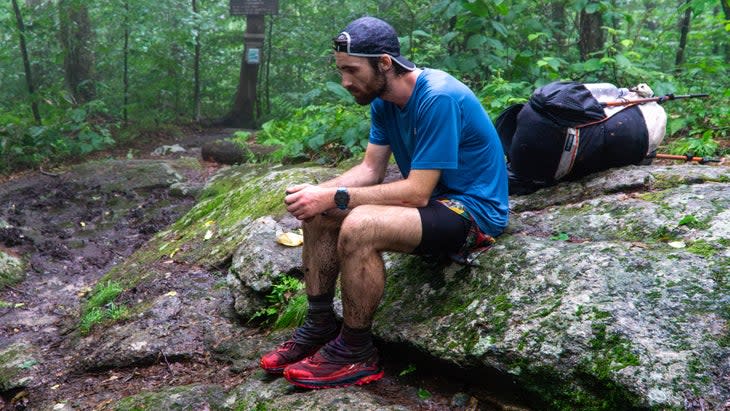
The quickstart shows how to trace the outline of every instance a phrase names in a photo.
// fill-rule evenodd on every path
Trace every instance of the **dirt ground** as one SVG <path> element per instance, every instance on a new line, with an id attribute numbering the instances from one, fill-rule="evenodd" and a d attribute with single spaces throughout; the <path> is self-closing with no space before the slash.
<path id="1" fill-rule="evenodd" d="M 0 392 L 0 410 L 46 409 L 49 402 L 71 398 L 80 399 L 81 409 L 101 410 L 123 397 L 144 391 L 195 383 L 218 384 L 228 388 L 236 386 L 255 370 L 232 370 L 230 365 L 207 352 L 182 360 L 162 356 L 149 365 L 117 368 L 98 371 L 81 370 L 74 365 L 73 346 L 81 301 L 104 273 L 131 254 L 157 232 L 184 214 L 195 203 L 192 198 L 172 198 L 167 189 L 150 189 L 143 192 L 85 189 L 64 178 L 63 167 L 20 173 L 0 180 L 0 221 L 5 220 L 9 227 L 0 226 L 0 249 L 12 255 L 30 256 L 27 279 L 0 291 L 0 339 L 28 342 L 41 351 L 42 364 L 35 364 L 33 382 L 27 387 Z M 504 399 L 477 388 L 482 377 L 438 366 L 417 376 L 398 376 L 414 360 L 394 346 L 385 356 L 386 379 L 362 388 L 411 409 L 504 409 Z M 96 154 L 97 158 L 127 158 L 129 152 L 136 158 L 159 158 L 149 153 L 161 145 L 180 144 L 188 150 L 184 155 L 200 157 L 199 150 L 204 142 L 231 135 L 232 130 L 189 130 L 183 137 L 157 136 L 114 151 Z M 193 268 L 211 284 L 216 274 L 193 267 L 175 265 L 169 268 L 173 277 L 187 275 Z M 203 182 L 218 169 L 219 165 L 202 162 L 203 166 L 198 172 L 186 176 L 189 181 Z M 239 327 L 236 338 L 263 333 L 260 329 Z M 122 203 L 130 204 L 121 215 L 110 215 L 110 210 Z M 168 204 L 153 213 L 147 211 L 150 204 Z M 425 371 L 428 365 L 418 365 Z"/>
<path id="2" fill-rule="evenodd" d="M 66 349 L 76 330 L 80 302 L 105 272 L 131 254 L 157 232 L 176 220 L 194 204 L 193 198 L 172 198 L 167 189 L 105 191 L 102 187 L 84 187 L 67 178 L 64 166 L 47 170 L 28 171 L 5 177 L 0 183 L 0 217 L 9 227 L 0 225 L 0 249 L 12 255 L 25 256 L 28 260 L 27 276 L 24 281 L 0 290 L 0 335 L 14 341 L 25 341 L 41 350 L 42 363 L 34 365 L 34 381 L 28 389 L 16 389 L 0 393 L 0 410 L 38 409 L 37 398 L 89 398 L 86 409 L 96 409 L 118 398 L 162 385 L 183 384 L 199 381 L 217 382 L 220 378 L 205 358 L 182 367 L 178 364 L 156 364 L 144 369 L 122 369 L 94 374 L 80 373 L 69 363 L 71 353 Z M 172 136 L 159 135 L 118 150 L 94 154 L 95 158 L 127 158 L 127 153 L 135 153 L 135 158 L 160 158 L 151 154 L 155 147 L 165 144 L 183 143 L 194 154 L 202 141 L 228 135 L 223 129 L 210 132 L 187 134 L 182 142 Z M 198 174 L 185 176 L 191 181 L 203 181 L 219 167 L 214 164 L 205 164 Z M 165 207 L 149 207 L 165 202 Z M 106 393 L 100 398 L 94 393 Z"/>

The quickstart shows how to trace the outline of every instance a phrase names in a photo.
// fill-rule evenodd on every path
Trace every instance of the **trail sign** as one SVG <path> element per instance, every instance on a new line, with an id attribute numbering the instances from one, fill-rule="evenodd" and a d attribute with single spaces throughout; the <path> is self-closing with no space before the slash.
<path id="1" fill-rule="evenodd" d="M 239 76 L 239 84 L 231 111 L 224 116 L 223 124 L 238 127 L 254 128 L 257 126 L 255 113 L 257 108 L 257 79 L 260 66 L 264 60 L 265 20 L 266 15 L 278 14 L 278 0 L 230 0 L 230 15 L 235 16 L 246 16 L 246 27 L 244 35 L 244 48 Z"/>
<path id="2" fill-rule="evenodd" d="M 265 15 L 278 14 L 278 0 L 230 0 L 230 13 L 232 16 L 251 15 Z"/>

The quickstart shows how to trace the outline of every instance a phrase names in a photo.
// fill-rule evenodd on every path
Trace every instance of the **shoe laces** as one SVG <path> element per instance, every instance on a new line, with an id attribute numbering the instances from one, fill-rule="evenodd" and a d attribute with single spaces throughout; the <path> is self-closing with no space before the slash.
<path id="1" fill-rule="evenodd" d="M 287 351 L 291 349 L 296 343 L 294 340 L 287 340 L 279 345 L 277 349 L 277 351 Z"/>

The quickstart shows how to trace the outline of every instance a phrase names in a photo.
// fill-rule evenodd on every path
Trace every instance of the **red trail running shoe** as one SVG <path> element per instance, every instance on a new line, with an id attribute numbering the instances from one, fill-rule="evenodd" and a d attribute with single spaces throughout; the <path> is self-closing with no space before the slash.
<path id="1" fill-rule="evenodd" d="M 313 389 L 344 387 L 352 385 L 363 385 L 381 379 L 385 373 L 379 363 L 379 357 L 376 350 L 368 359 L 358 362 L 349 362 L 345 359 L 329 358 L 320 351 L 312 356 L 284 368 L 284 376 L 288 381 L 296 386 Z"/>
<path id="2" fill-rule="evenodd" d="M 281 374 L 284 368 L 316 353 L 322 345 L 310 345 L 297 343 L 293 340 L 288 340 L 277 347 L 276 349 L 264 354 L 260 360 L 260 365 L 267 373 L 276 374 Z"/>

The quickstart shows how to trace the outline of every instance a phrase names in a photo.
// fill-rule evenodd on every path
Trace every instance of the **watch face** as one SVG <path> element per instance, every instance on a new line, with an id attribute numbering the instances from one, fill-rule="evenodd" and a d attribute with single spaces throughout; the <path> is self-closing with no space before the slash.
<path id="1" fill-rule="evenodd" d="M 334 198 L 335 202 L 338 207 L 343 209 L 346 208 L 349 201 L 349 195 L 346 190 L 341 189 L 336 192 L 336 193 Z"/>

